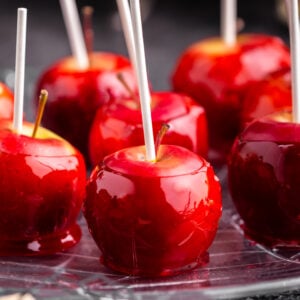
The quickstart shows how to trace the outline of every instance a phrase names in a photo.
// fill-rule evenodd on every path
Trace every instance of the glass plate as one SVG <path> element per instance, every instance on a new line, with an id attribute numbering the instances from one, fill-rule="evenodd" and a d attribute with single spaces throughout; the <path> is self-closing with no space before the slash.
<path id="1" fill-rule="evenodd" d="M 89 234 L 83 216 L 79 221 L 83 231 L 83 237 L 79 244 L 69 251 L 46 257 L 10 257 L 0 258 L 0 295 L 6 295 L 15 293 L 24 294 L 28 293 L 37 298 L 48 299 L 91 299 L 95 298 L 103 300 L 114 299 L 122 300 L 149 299 L 177 300 L 182 299 L 188 300 L 200 299 L 231 299 L 262 294 L 273 294 L 300 289 L 300 270 L 299 253 L 289 250 L 274 252 L 245 239 L 239 227 L 240 220 L 234 209 L 228 194 L 226 181 L 227 175 L 226 167 L 216 171 L 221 181 L 223 189 L 223 214 L 215 240 L 209 250 L 210 262 L 205 266 L 174 277 L 159 279 L 144 279 L 116 274 L 101 265 L 99 261 L 100 252 Z M 34 117 L 31 98 L 34 83 L 38 74 L 37 70 L 28 70 L 25 99 L 25 110 L 26 118 L 31 121 Z M 0 75 L 0 79 L 12 87 L 15 73 L 11 70 L 4 70 Z"/>
<path id="2" fill-rule="evenodd" d="M 209 250 L 210 256 L 210 262 L 205 266 L 174 277 L 159 279 L 144 279 L 116 274 L 112 272 L 100 264 L 99 259 L 100 252 L 89 234 L 83 217 L 79 218 L 83 231 L 83 237 L 80 243 L 68 252 L 46 257 L 33 257 L 27 258 L 13 257 L 1 258 L 0 264 L 0 294 L 21 293 L 30 293 L 33 297 L 47 299 L 89 299 L 97 297 L 97 299 L 164 299 L 171 300 L 184 299 L 230 299 L 261 294 L 278 293 L 299 288 L 300 284 L 300 266 L 294 253 L 274 253 L 245 239 L 239 229 L 238 224 L 239 220 L 233 208 L 226 189 L 226 169 L 221 169 L 217 173 L 223 184 L 224 202 L 224 210 L 216 238 Z"/>

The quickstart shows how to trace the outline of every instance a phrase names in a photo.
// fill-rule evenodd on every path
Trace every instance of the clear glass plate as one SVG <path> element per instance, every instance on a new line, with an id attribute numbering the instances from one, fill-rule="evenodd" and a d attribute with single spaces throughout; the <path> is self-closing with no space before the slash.
<path id="1" fill-rule="evenodd" d="M 30 293 L 33 297 L 47 299 L 90 299 L 96 297 L 100 299 L 166 299 L 171 300 L 184 299 L 230 299 L 261 294 L 276 293 L 297 289 L 300 285 L 300 266 L 295 255 L 276 253 L 265 249 L 245 239 L 239 229 L 238 220 L 227 193 L 226 186 L 226 170 L 222 169 L 218 173 L 224 187 L 224 211 L 216 238 L 209 250 L 210 260 L 206 266 L 194 270 L 174 277 L 159 279 L 145 279 L 115 274 L 100 264 L 99 259 L 100 252 L 88 232 L 86 224 L 81 216 L 80 221 L 83 231 L 83 237 L 79 244 L 68 252 L 46 257 L 34 257 L 26 258 L 8 257 L 0 259 L 0 294 L 23 293 Z"/>
<path id="2" fill-rule="evenodd" d="M 245 239 L 239 227 L 240 220 L 233 207 L 226 186 L 226 168 L 222 168 L 216 172 L 222 183 L 223 189 L 223 214 L 217 235 L 209 250 L 210 260 L 206 266 L 194 270 L 174 277 L 159 279 L 144 279 L 116 274 L 101 265 L 99 261 L 100 252 L 90 236 L 84 218 L 80 217 L 80 222 L 83 232 L 83 237 L 79 244 L 67 252 L 45 257 L 10 257 L 0 258 L 0 295 L 6 295 L 16 293 L 24 294 L 29 293 L 34 297 L 45 299 L 117 299 L 121 300 L 150 299 L 176 300 L 183 299 L 187 300 L 202 299 L 231 299 L 250 296 L 282 293 L 286 291 L 291 291 L 300 287 L 300 268 L 299 253 L 289 250 L 273 252 Z M 34 69 L 28 71 L 25 99 L 25 112 L 27 119 L 32 120 L 33 116 L 32 99 L 30 99 L 37 73 Z M 0 78 L 11 87 L 14 79 L 13 71 L 5 70 L 0 74 Z"/>

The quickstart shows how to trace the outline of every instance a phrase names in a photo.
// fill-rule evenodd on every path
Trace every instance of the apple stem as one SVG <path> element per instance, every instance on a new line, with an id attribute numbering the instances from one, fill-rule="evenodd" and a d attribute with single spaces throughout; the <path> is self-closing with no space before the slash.
<path id="1" fill-rule="evenodd" d="M 292 88 L 292 107 L 293 121 L 300 124 L 300 60 L 298 56 L 300 52 L 299 22 L 298 7 L 298 0 L 286 0 L 286 5 L 288 14 L 289 24 L 290 47 L 291 55 L 291 70 L 292 78 L 291 82 Z"/>
<path id="2" fill-rule="evenodd" d="M 170 127 L 170 125 L 166 123 L 163 123 L 160 130 L 157 135 L 156 138 L 155 144 L 155 148 L 156 156 L 157 156 L 159 148 L 161 144 L 162 140 L 169 129 Z"/>
<path id="3" fill-rule="evenodd" d="M 23 115 L 24 95 L 25 65 L 26 43 L 26 38 L 27 16 L 27 8 L 19 8 L 17 18 L 17 26 L 16 47 L 15 70 L 15 78 L 14 101 L 14 108 L 13 125 L 13 129 L 18 133 L 22 132 Z"/>
<path id="4" fill-rule="evenodd" d="M 226 45 L 231 46 L 235 44 L 236 43 L 237 27 L 237 0 L 221 0 L 221 36 Z"/>
<path id="5" fill-rule="evenodd" d="M 117 78 L 121 83 L 130 95 L 132 99 L 138 102 L 138 100 L 137 96 L 133 91 L 125 79 L 122 73 L 120 72 L 116 74 Z"/>
<path id="6" fill-rule="evenodd" d="M 151 112 L 151 96 L 148 82 L 147 73 L 145 53 L 144 47 L 143 34 L 142 23 L 141 18 L 140 1 L 138 0 L 130 0 L 130 4 L 131 10 L 133 33 L 136 52 L 136 72 L 138 84 L 141 109 L 143 126 L 144 136 L 146 151 L 146 161 L 156 161 L 155 145 L 154 142 L 152 121 Z"/>
<path id="7" fill-rule="evenodd" d="M 38 109 L 35 122 L 34 127 L 32 134 L 33 139 L 34 138 L 36 137 L 37 131 L 40 125 L 44 110 L 48 97 L 48 92 L 45 90 L 41 90 L 39 98 L 39 102 Z"/>
<path id="8" fill-rule="evenodd" d="M 70 45 L 73 55 L 77 62 L 79 68 L 83 70 L 89 68 L 89 61 L 87 52 L 81 27 L 80 20 L 76 5 L 75 0 L 60 0 L 60 3 L 65 24 L 68 36 L 70 43 Z"/>
<path id="9" fill-rule="evenodd" d="M 91 65 L 91 53 L 93 52 L 94 36 L 94 32 L 92 23 L 92 19 L 94 11 L 93 7 L 89 6 L 84 6 L 81 11 L 82 12 L 83 22 L 83 33 L 84 35 L 85 43 L 89 57 L 89 61 Z"/>

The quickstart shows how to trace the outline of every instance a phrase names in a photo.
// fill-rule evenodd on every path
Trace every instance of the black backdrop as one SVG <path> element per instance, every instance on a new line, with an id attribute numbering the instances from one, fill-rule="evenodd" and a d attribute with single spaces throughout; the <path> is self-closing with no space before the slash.
<path id="1" fill-rule="evenodd" d="M 169 89 L 169 77 L 178 56 L 189 44 L 206 37 L 219 34 L 219 1 L 215 0 L 141 0 L 144 7 L 150 6 L 151 10 L 144 22 L 144 34 L 149 76 L 155 89 Z M 38 72 L 45 68 L 54 61 L 61 57 L 71 54 L 58 0 L 39 1 L 35 0 L 12 0 L 8 1 L 0 1 L 0 70 L 14 67 L 16 24 L 16 15 L 17 7 L 28 7 L 28 21 L 26 65 Z M 104 51 L 109 51 L 126 54 L 126 49 L 117 14 L 115 0 L 82 0 L 77 2 L 78 6 L 91 5 L 95 7 L 94 19 L 95 39 L 95 50 Z M 275 12 L 275 0 L 259 0 L 245 1 L 239 0 L 239 15 L 245 22 L 244 32 L 265 32 L 278 35 L 287 40 L 287 28 L 278 21 Z"/>

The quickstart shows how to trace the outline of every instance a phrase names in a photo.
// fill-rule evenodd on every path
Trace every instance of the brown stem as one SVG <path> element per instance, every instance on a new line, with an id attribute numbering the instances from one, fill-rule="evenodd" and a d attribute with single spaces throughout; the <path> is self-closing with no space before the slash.
<path id="1" fill-rule="evenodd" d="M 94 35 L 93 27 L 92 23 L 92 20 L 94 9 L 90 6 L 85 6 L 82 8 L 83 26 L 83 30 L 85 42 L 88 54 L 90 58 L 92 51 L 93 53 Z"/>
<path id="2" fill-rule="evenodd" d="M 37 133 L 37 131 L 40 125 L 44 110 L 46 102 L 47 102 L 48 96 L 48 92 L 45 90 L 41 90 L 39 98 L 39 102 L 38 109 L 35 122 L 34 127 L 32 134 L 32 137 L 35 138 Z"/>
<path id="3" fill-rule="evenodd" d="M 130 87 L 124 78 L 123 74 L 120 72 L 118 73 L 117 74 L 117 78 L 121 83 L 130 95 L 132 99 L 137 101 L 138 103 L 138 100 L 137 96 Z"/>
<path id="4" fill-rule="evenodd" d="M 166 123 L 163 123 L 160 130 L 157 135 L 156 137 L 155 146 L 156 158 L 158 155 L 157 156 L 159 148 L 159 147 L 161 144 L 163 138 L 169 129 L 170 127 L 170 125 Z"/>

